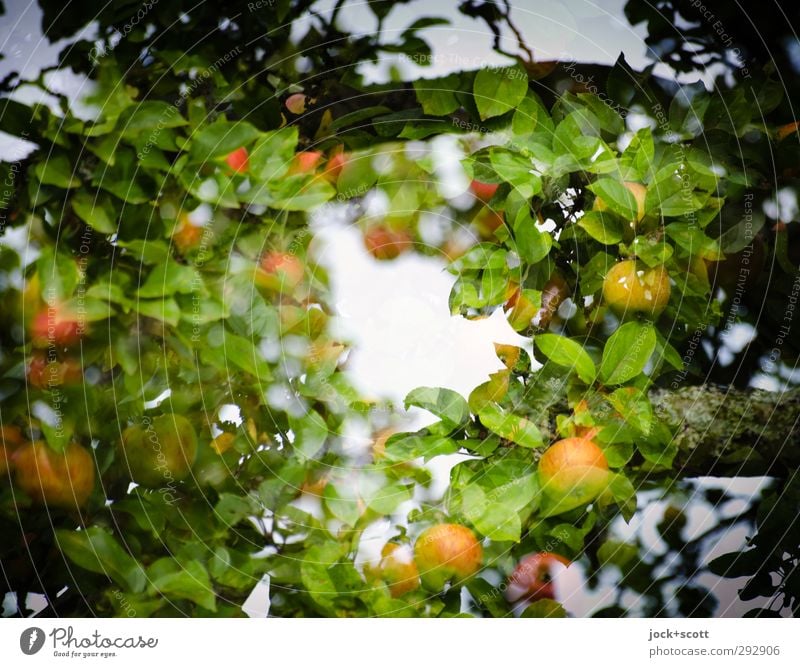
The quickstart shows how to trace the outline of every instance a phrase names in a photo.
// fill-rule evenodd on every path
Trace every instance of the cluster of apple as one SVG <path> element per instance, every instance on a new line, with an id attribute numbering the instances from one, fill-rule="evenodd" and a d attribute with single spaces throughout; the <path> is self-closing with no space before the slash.
<path id="1" fill-rule="evenodd" d="M 95 463 L 92 454 L 84 447 L 74 442 L 67 444 L 62 452 L 57 452 L 42 441 L 28 441 L 17 426 L 3 426 L 0 447 L 0 481 L 12 474 L 14 487 L 25 493 L 34 503 L 46 505 L 50 508 L 74 509 L 85 504 L 92 492 L 95 482 Z"/>
<path id="2" fill-rule="evenodd" d="M 71 510 L 85 506 L 95 486 L 96 475 L 94 458 L 90 450 L 76 442 L 69 442 L 61 452 L 41 441 L 28 441 L 17 426 L 5 426 L 2 430 L 2 442 L 0 446 L 0 477 L 11 477 L 14 488 L 23 492 L 36 504 Z M 189 476 L 198 454 L 197 439 L 193 427 L 187 418 L 177 414 L 165 414 L 125 428 L 119 446 L 119 453 L 133 480 L 142 486 L 154 489 L 168 486 Z"/>
<path id="3" fill-rule="evenodd" d="M 78 316 L 61 303 L 45 303 L 39 294 L 40 286 L 38 277 L 34 275 L 29 281 L 23 296 L 26 312 L 34 311 L 28 322 L 28 333 L 33 349 L 27 369 L 27 379 L 30 386 L 39 389 L 44 389 L 79 384 L 83 378 L 83 370 L 79 359 L 75 357 L 74 351 L 80 344 L 82 331 Z"/>
<path id="4" fill-rule="evenodd" d="M 478 572 L 482 564 L 483 552 L 481 545 L 472 531 L 463 525 L 451 523 L 441 523 L 428 528 L 420 534 L 413 547 L 390 542 L 383 547 L 380 560 L 376 566 L 365 568 L 369 581 L 386 583 L 393 598 L 397 598 L 423 587 L 430 592 L 439 592 L 446 584 L 459 585 Z M 521 559 L 510 576 L 505 589 L 507 598 L 512 602 L 532 602 L 544 599 L 555 599 L 556 593 L 553 581 L 557 568 L 568 566 L 570 562 L 560 555 L 548 552 L 536 552 Z"/>

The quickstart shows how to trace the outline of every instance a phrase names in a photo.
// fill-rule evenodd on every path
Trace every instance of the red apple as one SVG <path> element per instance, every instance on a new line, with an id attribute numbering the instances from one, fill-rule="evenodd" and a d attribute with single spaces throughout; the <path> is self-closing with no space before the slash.
<path id="1" fill-rule="evenodd" d="M 404 230 L 396 230 L 382 224 L 372 226 L 365 232 L 363 238 L 366 249 L 372 256 L 379 260 L 392 260 L 408 250 L 412 248 L 412 240 L 410 234 Z"/>
<path id="2" fill-rule="evenodd" d="M 302 261 L 295 255 L 278 251 L 270 251 L 262 257 L 256 277 L 256 283 L 260 286 L 277 292 L 293 289 L 302 282 L 304 275 L 304 266 Z"/>
<path id="3" fill-rule="evenodd" d="M 494 195 L 499 187 L 499 184 L 494 184 L 482 182 L 477 180 L 473 180 L 470 185 L 470 189 L 475 197 L 479 200 L 485 203 L 489 201 Z"/>
<path id="4" fill-rule="evenodd" d="M 569 565 L 569 561 L 560 555 L 548 552 L 539 552 L 527 556 L 519 562 L 509 579 L 506 591 L 506 596 L 512 603 L 523 599 L 532 602 L 543 599 L 555 599 L 554 577 L 559 570 Z"/>
<path id="5" fill-rule="evenodd" d="M 79 383 L 83 377 L 83 371 L 79 362 L 70 358 L 62 360 L 56 359 L 48 359 L 47 355 L 40 353 L 35 353 L 32 357 L 28 367 L 28 382 L 35 388 L 44 389 L 59 386 L 73 385 Z"/>
<path id="6" fill-rule="evenodd" d="M 227 165 L 234 171 L 238 173 L 244 173 L 248 170 L 249 156 L 247 149 L 243 147 L 241 147 L 228 154 L 226 161 Z"/>
<path id="7" fill-rule="evenodd" d="M 31 326 L 31 335 L 34 347 L 46 348 L 52 345 L 59 348 L 68 348 L 77 344 L 81 336 L 81 328 L 76 316 L 67 312 L 60 304 L 41 309 L 34 317 Z"/>
<path id="8" fill-rule="evenodd" d="M 301 151 L 296 153 L 290 165 L 288 175 L 303 174 L 308 174 L 313 172 L 323 159 L 323 153 L 319 151 Z"/>

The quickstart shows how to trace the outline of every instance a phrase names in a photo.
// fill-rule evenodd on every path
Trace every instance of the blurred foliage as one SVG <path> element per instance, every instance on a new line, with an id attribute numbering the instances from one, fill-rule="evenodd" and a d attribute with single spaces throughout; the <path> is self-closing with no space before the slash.
<path id="1" fill-rule="evenodd" d="M 52 615 L 235 616 L 261 576 L 270 575 L 272 614 L 291 616 L 509 616 L 503 583 L 523 555 L 549 550 L 587 565 L 591 587 L 602 567 L 620 570 L 619 588 L 645 596 L 645 613 L 712 614 L 714 604 L 694 581 L 700 555 L 681 539 L 678 509 L 663 524 L 664 539 L 683 559 L 677 609 L 660 582 L 659 559 L 641 555 L 644 545 L 616 543 L 611 525 L 634 516 L 638 491 L 652 487 L 654 474 L 679 480 L 672 437 L 648 397 L 649 388 L 718 379 L 715 357 L 726 318 L 759 324 L 758 337 L 731 366 L 739 373 L 725 382 L 746 384 L 776 342 L 797 270 L 795 222 L 765 219 L 764 206 L 780 188 L 797 186 L 797 139 L 775 67 L 753 70 L 752 79 L 708 92 L 702 84 L 672 85 L 631 69 L 622 56 L 605 74 L 602 91 L 573 66 L 532 63 L 525 48 L 508 66 L 384 84 L 366 84 L 359 66 L 393 53 L 425 65 L 432 51 L 420 33 L 442 20 L 423 17 L 390 38 L 379 30 L 393 3 L 369 2 L 378 30 L 355 36 L 341 31 L 334 16 L 317 14 L 312 1 L 228 2 L 223 12 L 213 3 L 113 1 L 101 8 L 42 1 L 44 31 L 51 40 L 66 38 L 93 21 L 99 38 L 67 46 L 60 62 L 94 79 L 97 119 L 78 118 L 62 95 L 60 116 L 44 105 L 2 101 L 0 130 L 35 142 L 37 150 L 20 162 L 4 164 L 3 230 L 22 228 L 31 260 L 2 247 L 0 397 L 6 464 L 0 484 L 0 556 L 7 591 L 44 593 Z M 405 402 L 431 411 L 439 421 L 417 433 L 398 433 L 387 406 L 369 404 L 351 387 L 341 366 L 347 347 L 330 329 L 329 285 L 324 270 L 314 263 L 309 217 L 345 208 L 366 234 L 380 225 L 380 246 L 397 243 L 388 257 L 410 249 L 451 259 L 453 313 L 476 319 L 504 307 L 516 329 L 533 340 L 539 371 L 523 351 L 499 350 L 507 366 L 466 398 L 444 388 L 420 387 Z M 468 525 L 483 542 L 483 571 L 468 581 L 465 602 L 459 586 L 394 596 L 388 585 L 367 580 L 358 557 L 362 533 L 379 521 L 395 527 L 395 542 L 408 544 L 429 524 L 446 521 Z M 764 596 L 797 611 L 797 485 L 776 479 L 754 518 L 753 550 L 714 561 L 710 569 L 724 576 L 749 576 L 742 598 Z M 89 501 L 43 504 L 20 486 L 12 452 L 43 440 L 54 458 L 76 443 L 91 452 L 97 474 Z M 609 466 L 599 490 L 562 494 L 536 467 L 551 440 L 584 435 L 591 428 Z M 672 284 L 662 310 L 628 302 L 626 313 L 609 309 L 605 276 L 614 263 L 634 258 L 641 273 L 664 268 Z M 152 437 L 162 455 L 188 459 L 191 475 L 156 458 L 164 483 L 136 487 L 136 443 Z M 430 498 L 424 461 L 458 451 L 473 456 L 453 468 L 445 499 Z M 448 196 L 431 140 L 446 135 L 461 164 L 464 194 Z M 461 10 L 505 31 L 511 16 L 472 1 Z M 372 433 L 376 444 L 354 454 L 346 441 L 354 423 Z M 792 364 L 798 355 L 798 336 L 782 334 L 780 359 Z M 563 614 L 556 603 L 537 601 L 527 615 Z M 377 219 L 363 203 L 375 191 L 387 205 Z M 48 318 L 78 323 L 79 332 L 47 330 Z M 435 242 L 430 242 L 430 212 L 443 224 Z M 622 598 L 602 615 L 627 614 Z M 634 132 L 625 120 L 651 118 Z M 235 422 L 219 411 L 237 405 Z M 641 202 L 629 183 L 644 185 Z"/>

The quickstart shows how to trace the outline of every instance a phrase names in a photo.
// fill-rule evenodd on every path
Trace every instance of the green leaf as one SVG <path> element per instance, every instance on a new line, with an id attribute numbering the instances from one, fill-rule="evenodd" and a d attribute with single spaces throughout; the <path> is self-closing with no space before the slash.
<path id="1" fill-rule="evenodd" d="M 543 438 L 537 426 L 526 418 L 506 412 L 495 404 L 489 403 L 483 407 L 479 414 L 480 420 L 487 428 L 503 438 L 511 441 L 523 447 L 536 448 L 544 444 Z"/>
<path id="2" fill-rule="evenodd" d="M 458 392 L 444 388 L 420 387 L 411 391 L 405 398 L 404 405 L 407 410 L 411 406 L 419 407 L 429 411 L 440 419 L 444 428 L 448 433 L 461 427 L 467 423 L 470 414 L 467 402 Z"/>
<path id="3" fill-rule="evenodd" d="M 80 280 L 80 274 L 77 262 L 69 255 L 68 251 L 58 252 L 55 247 L 45 247 L 36 262 L 37 270 L 41 283 L 41 295 L 48 302 L 52 299 L 59 301 L 65 300 L 72 296 Z"/>
<path id="4" fill-rule="evenodd" d="M 530 159 L 521 155 L 502 148 L 495 147 L 490 150 L 490 158 L 491 166 L 499 177 L 513 186 L 523 198 L 528 199 L 541 192 L 542 184 L 540 176 L 534 173 L 534 168 Z"/>
<path id="5" fill-rule="evenodd" d="M 487 503 L 482 513 L 473 519 L 474 526 L 483 535 L 494 541 L 504 541 L 519 542 L 521 534 L 521 521 L 517 511 L 501 502 Z"/>
<path id="6" fill-rule="evenodd" d="M 176 105 L 161 101 L 152 101 L 148 100 L 139 103 L 125 110 L 118 119 L 117 126 L 125 136 L 136 135 L 143 131 L 158 131 L 168 128 L 173 128 L 185 125 L 189 122 L 182 116 L 179 109 Z"/>
<path id="7" fill-rule="evenodd" d="M 166 242 L 158 240 L 138 239 L 128 241 L 118 241 L 117 246 L 126 250 L 126 254 L 132 255 L 136 260 L 146 264 L 157 264 L 167 262 L 170 257 L 169 248 Z"/>
<path id="8" fill-rule="evenodd" d="M 638 207 L 635 197 L 625 185 L 621 182 L 612 178 L 604 177 L 589 186 L 590 190 L 603 199 L 603 200 L 610 210 L 628 220 L 632 220 L 637 217 Z"/>
<path id="9" fill-rule="evenodd" d="M 148 202 L 155 194 L 152 180 L 141 169 L 137 157 L 133 150 L 118 148 L 115 157 L 114 165 L 100 165 L 93 175 L 92 184 L 131 204 L 142 204 Z"/>
<path id="10" fill-rule="evenodd" d="M 633 321 L 624 324 L 609 338 L 604 347 L 600 369 L 600 377 L 605 384 L 621 384 L 632 379 L 641 373 L 655 349 L 656 343 L 656 334 L 652 324 Z"/>
<path id="11" fill-rule="evenodd" d="M 72 164 L 66 156 L 62 155 L 56 155 L 54 156 L 44 156 L 43 161 L 37 163 L 34 168 L 34 172 L 41 183 L 47 185 L 51 185 L 67 189 L 81 186 L 81 181 L 75 174 L 77 167 Z"/>
<path id="12" fill-rule="evenodd" d="M 166 262 L 155 266 L 149 274 L 143 285 L 137 291 L 137 295 L 141 298 L 154 298 L 174 294 L 185 294 L 196 292 L 200 297 L 205 290 L 199 274 L 194 267 L 178 263 L 171 259 Z"/>
<path id="13" fill-rule="evenodd" d="M 241 370 L 254 376 L 261 382 L 269 381 L 272 377 L 272 373 L 268 364 L 256 346 L 250 339 L 238 336 L 226 331 L 222 343 L 222 352 L 226 360 Z"/>
<path id="14" fill-rule="evenodd" d="M 518 212 L 514 225 L 515 240 L 520 259 L 529 264 L 535 264 L 545 258 L 549 253 L 553 244 L 553 239 L 551 234 L 539 230 L 526 205 Z"/>
<path id="15" fill-rule="evenodd" d="M 581 344 L 558 334 L 545 333 L 535 337 L 535 348 L 556 364 L 574 369 L 580 379 L 587 384 L 591 384 L 596 379 L 596 366 Z"/>
<path id="16" fill-rule="evenodd" d="M 250 516 L 257 515 L 259 509 L 249 497 L 244 497 L 231 493 L 221 493 L 218 501 L 213 511 L 227 527 L 232 527 L 240 522 Z"/>
<path id="17" fill-rule="evenodd" d="M 461 106 L 454 91 L 458 90 L 460 78 L 456 73 L 449 76 L 435 79 L 417 79 L 413 83 L 418 101 L 426 114 L 436 116 L 443 116 L 451 113 Z"/>
<path id="18" fill-rule="evenodd" d="M 245 121 L 238 121 L 232 122 L 221 119 L 195 133 L 191 138 L 191 153 L 193 158 L 205 161 L 215 158 L 224 156 L 241 147 L 248 145 L 257 138 L 260 134 L 256 127 Z"/>
<path id="19" fill-rule="evenodd" d="M 563 606 L 557 601 L 550 599 L 542 599 L 532 603 L 525 609 L 521 615 L 522 618 L 567 618 L 567 613 Z"/>
<path id="20" fill-rule="evenodd" d="M 150 588 L 168 599 L 183 599 L 188 600 L 209 611 L 216 611 L 216 596 L 206 569 L 199 561 L 191 560 L 180 562 L 173 558 L 161 558 L 148 567 L 147 574 Z"/>
<path id="21" fill-rule="evenodd" d="M 316 603 L 326 609 L 333 608 L 338 590 L 331 576 L 331 571 L 340 556 L 338 543 L 324 542 L 323 544 L 312 546 L 304 555 L 300 554 L 300 574 L 303 587 Z"/>
<path id="22" fill-rule="evenodd" d="M 476 75 L 473 86 L 473 92 L 476 105 L 482 120 L 501 115 L 517 107 L 524 98 L 528 89 L 528 76 L 521 67 L 515 65 L 507 68 L 488 68 L 480 70 Z"/>
<path id="23" fill-rule="evenodd" d="M 141 592 L 145 586 L 145 574 L 140 564 L 120 546 L 112 535 L 100 527 L 92 526 L 85 530 L 77 531 L 62 529 L 56 530 L 56 540 L 60 549 L 66 554 L 69 559 L 79 566 L 90 571 L 108 576 L 119 586 L 134 593 Z"/>
<path id="24" fill-rule="evenodd" d="M 710 260 L 715 261 L 723 258 L 718 241 L 707 236 L 703 230 L 694 224 L 683 222 L 675 222 L 668 225 L 665 229 L 666 233 L 675 243 L 686 251 L 689 255 L 698 255 Z"/>
<path id="25" fill-rule="evenodd" d="M 611 495 L 619 506 L 623 516 L 626 521 L 630 521 L 636 510 L 636 491 L 633 485 L 627 477 L 620 473 L 611 474 L 608 488 Z"/>
<path id="26" fill-rule="evenodd" d="M 281 178 L 287 171 L 295 154 L 298 141 L 298 130 L 296 126 L 290 126 L 281 129 L 263 134 L 253 146 L 248 159 L 249 172 L 254 178 L 268 181 Z"/>
<path id="27" fill-rule="evenodd" d="M 400 504 L 409 500 L 412 498 L 412 490 L 407 486 L 397 483 L 387 485 L 384 483 L 375 488 L 373 493 L 368 494 L 364 493 L 364 499 L 369 509 L 381 515 L 387 515 L 392 513 Z"/>
<path id="28" fill-rule="evenodd" d="M 652 131 L 648 126 L 639 130 L 626 148 L 619 160 L 623 181 L 643 181 L 653 167 L 655 155 L 655 151 Z"/>
<path id="29" fill-rule="evenodd" d="M 598 211 L 587 211 L 579 220 L 577 224 L 589 234 L 592 238 L 605 245 L 612 245 L 618 243 L 622 240 L 622 225 L 617 217 Z"/>
<path id="30" fill-rule="evenodd" d="M 358 496 L 353 493 L 351 488 L 340 489 L 332 483 L 328 483 L 325 487 L 323 493 L 323 500 L 326 508 L 333 516 L 350 526 L 354 526 L 358 521 L 360 514 Z"/>
<path id="31" fill-rule="evenodd" d="M 334 197 L 336 193 L 335 189 L 324 179 L 315 177 L 311 180 L 304 178 L 290 178 L 285 180 L 279 189 L 271 193 L 273 198 L 269 205 L 274 209 L 284 211 L 306 211 L 321 205 Z"/>
<path id="32" fill-rule="evenodd" d="M 329 433 L 329 429 L 324 419 L 318 412 L 312 410 L 307 414 L 301 417 L 291 418 L 290 423 L 295 435 L 295 440 L 293 444 L 294 451 L 304 460 L 311 459 L 318 455 L 324 446 Z"/>
<path id="33" fill-rule="evenodd" d="M 102 234 L 114 234 L 117 230 L 116 213 L 110 199 L 105 195 L 101 194 L 93 195 L 85 190 L 79 190 L 72 198 L 71 203 L 74 211 L 84 222 Z"/>
<path id="34" fill-rule="evenodd" d="M 634 387 L 624 387 L 616 390 L 608 396 L 608 400 L 614 408 L 623 418 L 629 424 L 645 435 L 649 434 L 653 420 L 653 410 L 647 395 L 639 389 Z"/>
<path id="35" fill-rule="evenodd" d="M 459 450 L 459 444 L 450 438 L 437 435 L 425 435 L 403 433 L 394 435 L 386 443 L 386 455 L 388 460 L 396 462 L 406 462 L 421 457 L 426 461 L 441 455 L 453 454 Z"/>
<path id="36" fill-rule="evenodd" d="M 174 298 L 164 298 L 166 299 L 142 300 L 136 300 L 133 305 L 134 309 L 142 315 L 161 321 L 172 326 L 176 326 L 180 320 L 181 314 L 180 308 Z"/>

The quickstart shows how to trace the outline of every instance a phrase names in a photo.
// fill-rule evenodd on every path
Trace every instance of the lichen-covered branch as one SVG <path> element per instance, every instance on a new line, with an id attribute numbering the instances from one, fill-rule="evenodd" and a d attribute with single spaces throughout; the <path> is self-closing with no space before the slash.
<path id="1" fill-rule="evenodd" d="M 770 392 L 759 390 L 740 390 L 724 387 L 701 385 L 672 390 L 658 390 L 650 393 L 657 416 L 673 431 L 679 453 L 673 467 L 684 476 L 743 476 L 768 475 L 783 476 L 800 465 L 800 391 Z"/>

